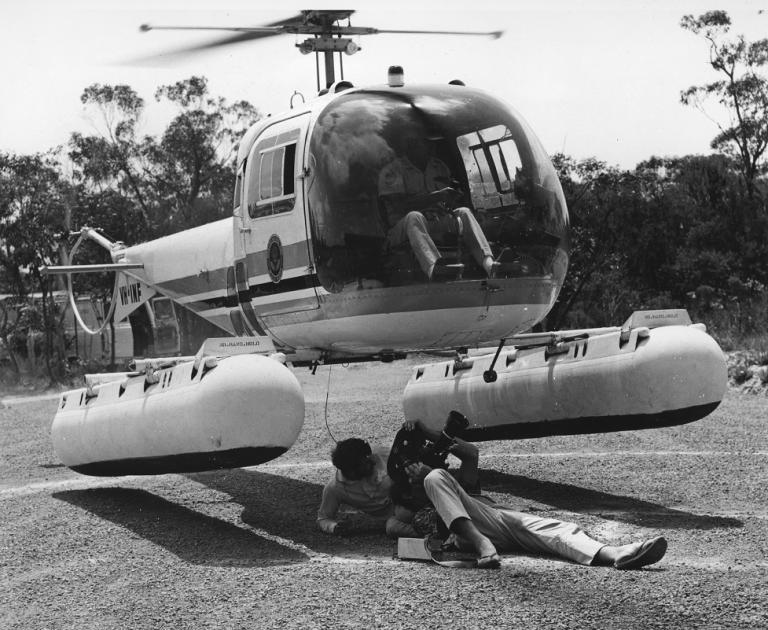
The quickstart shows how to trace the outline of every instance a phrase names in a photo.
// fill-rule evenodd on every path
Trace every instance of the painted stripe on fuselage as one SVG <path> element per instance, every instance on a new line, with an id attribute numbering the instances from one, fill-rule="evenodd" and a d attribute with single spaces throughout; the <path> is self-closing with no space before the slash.
<path id="1" fill-rule="evenodd" d="M 247 254 L 247 265 L 249 289 L 249 295 L 251 299 L 269 296 L 280 296 L 273 302 L 285 302 L 283 294 L 295 291 L 302 291 L 319 285 L 316 275 L 307 273 L 308 267 L 307 240 L 283 246 L 283 279 L 278 284 L 271 281 L 267 268 L 265 250 Z M 169 280 L 158 284 L 161 292 L 174 296 L 180 303 L 202 315 L 209 309 L 227 307 L 234 308 L 238 306 L 237 296 L 227 296 L 227 267 Z M 259 305 L 268 305 L 270 300 L 260 300 Z"/>
<path id="2" fill-rule="evenodd" d="M 426 313 L 441 311 L 453 313 L 460 319 L 465 316 L 458 314 L 468 309 L 494 309 L 491 319 L 510 318 L 508 330 L 521 324 L 521 313 L 530 305 L 531 323 L 539 318 L 541 310 L 550 304 L 557 287 L 548 277 L 460 281 L 358 289 L 356 283 L 337 293 L 330 293 L 322 287 L 316 274 L 308 272 L 307 241 L 284 245 L 284 271 L 280 283 L 273 283 L 267 272 L 265 251 L 251 252 L 247 257 L 248 288 L 237 295 L 228 295 L 226 283 L 228 268 L 221 268 L 163 282 L 160 286 L 161 291 L 176 297 L 183 305 L 220 326 L 229 327 L 229 312 L 240 307 L 240 301 L 247 302 L 264 326 L 288 345 L 310 342 L 302 335 L 295 339 L 295 326 L 314 322 L 317 327 L 312 333 L 327 332 L 321 322 L 350 322 L 357 319 L 360 326 L 371 316 L 371 325 L 380 315 Z M 500 328 L 499 321 L 478 323 L 473 332 Z M 309 346 L 333 341 L 325 334 Z M 371 337 L 377 337 L 375 329 L 368 332 Z M 386 339 L 378 339 L 379 343 L 386 344 Z"/>
<path id="3" fill-rule="evenodd" d="M 276 284 L 270 281 L 249 286 L 251 303 L 258 314 L 268 315 L 275 307 L 284 312 L 293 307 L 297 310 L 317 304 L 319 298 L 322 315 L 317 314 L 312 319 L 331 319 L 388 313 L 402 313 L 467 308 L 483 306 L 488 307 L 511 305 L 534 305 L 549 304 L 554 287 L 551 283 L 538 278 L 483 281 L 463 281 L 371 289 L 331 294 L 317 286 L 317 277 L 314 273 L 286 279 Z M 236 307 L 237 303 L 227 299 L 226 290 L 217 292 L 208 292 L 190 296 L 183 302 L 204 316 L 210 310 Z M 170 292 L 175 292 L 176 287 L 172 281 L 162 287 Z"/>
<path id="4" fill-rule="evenodd" d="M 307 240 L 303 240 L 296 243 L 282 244 L 283 265 L 284 273 L 290 270 L 294 270 L 301 269 L 306 274 L 309 264 Z M 267 256 L 266 249 L 254 252 L 248 252 L 246 259 L 248 269 L 249 281 L 260 276 L 269 277 L 267 262 Z"/>
<path id="5" fill-rule="evenodd" d="M 179 278 L 175 278 L 158 284 L 161 292 L 170 293 L 179 296 L 179 302 L 182 298 L 198 302 L 201 295 L 216 296 L 220 298 L 226 297 L 227 275 L 227 268 L 221 268 L 197 273 L 197 274 Z"/>

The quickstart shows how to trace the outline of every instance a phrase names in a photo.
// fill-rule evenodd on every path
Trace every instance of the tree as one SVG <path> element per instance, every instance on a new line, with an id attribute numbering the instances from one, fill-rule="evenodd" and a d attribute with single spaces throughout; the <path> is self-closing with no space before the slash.
<path id="1" fill-rule="evenodd" d="M 58 259 L 58 243 L 64 228 L 65 207 L 69 196 L 68 184 L 60 177 L 57 165 L 51 156 L 38 155 L 24 156 L 0 154 L 0 262 L 6 283 L 5 289 L 11 291 L 21 302 L 33 291 L 41 292 L 40 313 L 36 312 L 36 306 L 17 322 L 17 329 L 23 328 L 24 338 L 38 338 L 28 346 L 34 354 L 37 348 L 42 352 L 49 376 L 53 382 L 61 373 L 63 356 L 54 357 L 54 348 L 61 348 L 60 339 L 56 339 L 58 328 L 55 309 L 48 280 L 39 271 L 40 266 L 51 263 Z M 34 356 L 28 358 L 34 363 Z"/>
<path id="2" fill-rule="evenodd" d="M 571 269 L 547 323 L 553 328 L 576 328 L 618 324 L 634 310 L 686 307 L 696 319 L 702 320 L 729 345 L 745 336 L 764 333 L 768 301 L 765 297 L 768 275 L 764 262 L 768 257 L 768 216 L 749 216 L 741 210 L 748 201 L 742 178 L 731 157 L 715 154 L 707 156 L 653 157 L 639 164 L 633 171 L 620 171 L 594 159 L 578 161 L 562 155 L 554 156 L 572 218 Z"/>
<path id="3" fill-rule="evenodd" d="M 138 137 L 138 128 L 146 104 L 130 86 L 90 85 L 80 98 L 98 122 L 98 133 L 94 135 L 73 134 L 70 143 L 70 157 L 75 165 L 77 178 L 89 195 L 100 196 L 110 192 L 129 199 L 129 209 L 122 203 L 117 204 L 124 213 L 119 218 L 122 223 L 137 225 L 141 238 L 153 238 L 222 218 L 229 213 L 234 185 L 234 159 L 240 137 L 260 117 L 256 109 L 245 100 L 230 104 L 223 98 L 210 96 L 205 77 L 194 77 L 158 88 L 155 94 L 156 101 L 167 101 L 179 110 L 160 137 Z"/>
<path id="4" fill-rule="evenodd" d="M 210 95 L 206 78 L 194 76 L 174 84 L 158 87 L 154 99 L 171 104 L 178 111 L 159 137 L 139 136 L 140 123 L 145 111 L 145 101 L 129 86 L 92 85 L 84 90 L 80 100 L 92 114 L 97 131 L 94 135 L 72 134 L 69 146 L 69 156 L 74 167 L 75 194 L 73 199 L 72 228 L 87 225 L 99 228 L 112 240 L 134 243 L 204 224 L 230 215 L 235 181 L 236 155 L 240 139 L 249 127 L 260 118 L 258 111 L 247 101 L 229 103 L 223 98 Z M 78 291 L 87 290 L 105 296 L 110 294 L 112 278 L 105 274 L 78 277 Z M 104 250 L 85 242 L 78 255 L 78 263 L 104 262 Z"/>
<path id="5" fill-rule="evenodd" d="M 723 107 L 728 118 L 727 122 L 716 122 L 720 131 L 710 143 L 713 149 L 737 158 L 749 198 L 753 197 L 756 191 L 756 181 L 759 175 L 765 172 L 764 156 L 768 143 L 768 80 L 763 72 L 768 63 L 768 38 L 749 43 L 741 35 L 728 39 L 731 21 L 726 11 L 710 11 L 697 17 L 686 15 L 681 19 L 681 27 L 697 35 L 702 35 L 709 45 L 710 63 L 713 69 L 721 75 L 722 79 L 703 85 L 690 87 L 681 93 L 681 100 L 684 104 L 694 106 L 705 112 L 704 103 L 713 97 Z"/>
<path id="6" fill-rule="evenodd" d="M 664 190 L 663 200 L 650 200 L 643 222 L 633 221 L 632 241 L 642 245 L 630 258 L 633 264 L 628 270 L 635 283 L 648 286 L 648 273 L 638 269 L 638 264 L 649 270 L 654 266 L 658 267 L 656 290 L 668 294 L 672 306 L 686 306 L 697 319 L 706 320 L 714 331 L 721 333 L 727 329 L 727 335 L 759 334 L 764 330 L 765 314 L 764 290 L 768 280 L 768 274 L 764 262 L 768 257 L 768 219 L 764 216 L 750 216 L 742 210 L 749 203 L 738 170 L 729 156 L 715 154 L 707 156 L 686 156 L 679 158 L 652 159 L 638 165 L 636 172 L 646 172 L 648 178 L 655 177 L 655 186 Z M 652 240 L 664 244 L 650 260 L 646 255 L 651 248 L 644 233 L 652 235 Z"/>
<path id="7" fill-rule="evenodd" d="M 149 193 L 143 175 L 144 167 L 137 137 L 137 127 L 144 109 L 144 102 L 133 89 L 126 85 L 116 86 L 93 84 L 84 90 L 80 100 L 89 110 L 97 112 L 101 122 L 98 135 L 86 136 L 79 133 L 72 133 L 69 156 L 78 169 L 76 179 L 93 190 L 104 190 L 113 189 L 130 198 L 135 205 L 137 211 L 132 220 L 139 222 L 145 232 L 151 231 L 151 217 Z"/>
<path id="8" fill-rule="evenodd" d="M 622 215 L 631 207 L 635 183 L 632 174 L 607 165 L 594 158 L 577 161 L 568 156 L 559 153 L 552 158 L 562 185 L 571 218 L 571 245 L 569 271 L 559 297 L 547 320 L 547 327 L 555 329 L 565 326 L 582 327 L 613 324 L 615 317 L 620 316 L 627 300 L 623 289 L 630 284 L 624 281 L 624 253 L 617 237 L 623 229 Z"/>
<path id="9" fill-rule="evenodd" d="M 228 104 L 224 98 L 210 96 L 206 78 L 194 76 L 186 80 L 158 88 L 154 96 L 157 101 L 167 100 L 178 108 L 179 112 L 169 124 L 159 141 L 152 138 L 145 138 L 142 148 L 148 167 L 148 176 L 158 198 L 158 206 L 163 213 L 156 221 L 163 232 L 195 226 L 226 216 L 230 209 L 235 176 L 235 157 L 240 138 L 250 126 L 260 118 L 258 111 L 246 100 Z"/>

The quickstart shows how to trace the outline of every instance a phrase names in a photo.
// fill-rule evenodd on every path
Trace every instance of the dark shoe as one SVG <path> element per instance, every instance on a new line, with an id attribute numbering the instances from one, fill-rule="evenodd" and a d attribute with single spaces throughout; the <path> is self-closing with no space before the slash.
<path id="1" fill-rule="evenodd" d="M 658 562 L 665 555 L 667 548 L 667 542 L 665 538 L 660 536 L 638 544 L 637 547 L 616 559 L 614 563 L 614 568 L 624 570 L 637 569 Z"/>
<path id="2" fill-rule="evenodd" d="M 496 569 L 500 568 L 500 556 L 496 553 L 487 556 L 483 556 L 477 559 L 477 568 L 482 569 Z"/>
<path id="3" fill-rule="evenodd" d="M 512 248 L 504 247 L 496 258 L 496 262 L 502 264 L 506 264 L 514 262 L 516 260 L 517 256 Z"/>
<path id="4" fill-rule="evenodd" d="M 439 259 L 435 264 L 432 270 L 431 280 L 456 280 L 463 272 L 465 266 L 461 263 L 446 263 Z"/>

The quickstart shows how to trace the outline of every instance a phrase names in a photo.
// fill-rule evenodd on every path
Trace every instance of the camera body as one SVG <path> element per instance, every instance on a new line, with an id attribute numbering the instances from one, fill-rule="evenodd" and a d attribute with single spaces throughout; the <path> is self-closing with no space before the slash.
<path id="1" fill-rule="evenodd" d="M 460 437 L 469 425 L 467 418 L 457 411 L 451 411 L 438 439 L 433 441 L 429 439 L 421 429 L 417 427 L 411 430 L 403 428 L 399 430 L 395 437 L 387 463 L 388 475 L 398 485 L 407 485 L 409 480 L 405 470 L 410 464 L 420 462 L 432 468 L 447 468 L 447 457 L 455 437 Z"/>

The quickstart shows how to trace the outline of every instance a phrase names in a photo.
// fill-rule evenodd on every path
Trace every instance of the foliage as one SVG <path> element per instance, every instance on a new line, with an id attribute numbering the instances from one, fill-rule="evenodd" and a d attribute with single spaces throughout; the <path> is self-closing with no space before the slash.
<path id="1" fill-rule="evenodd" d="M 239 139 L 248 127 L 260 118 L 257 110 L 245 100 L 230 105 L 222 98 L 209 97 L 206 78 L 192 77 L 187 80 L 159 88 L 154 95 L 157 101 L 166 100 L 178 107 L 179 113 L 170 123 L 159 141 L 146 137 L 141 149 L 148 165 L 147 174 L 159 206 L 163 211 L 156 219 L 156 225 L 160 232 L 169 232 L 222 218 L 228 214 L 234 189 L 234 160 Z"/>
<path id="2" fill-rule="evenodd" d="M 692 86 L 681 93 L 681 102 L 704 110 L 705 101 L 714 99 L 721 105 L 728 118 L 727 122 L 717 122 L 719 132 L 711 142 L 712 149 L 738 160 L 750 198 L 756 193 L 755 181 L 766 169 L 764 157 L 768 142 L 768 79 L 764 74 L 768 61 L 768 38 L 749 43 L 742 35 L 729 39 L 731 20 L 726 11 L 709 11 L 697 17 L 686 15 L 681 19 L 681 27 L 704 38 L 709 46 L 710 65 L 720 75 L 721 79 L 699 86 Z"/>
<path id="3" fill-rule="evenodd" d="M 547 326 L 572 328 L 620 324 L 633 310 L 687 307 L 695 318 L 706 321 L 716 335 L 732 343 L 735 331 L 740 338 L 765 332 L 768 310 L 765 288 L 768 283 L 768 221 L 756 209 L 760 202 L 749 198 L 742 185 L 737 162 L 724 155 L 651 158 L 630 171 L 619 171 L 593 159 L 578 161 L 559 155 L 554 157 L 572 217 L 571 269 Z"/>
<path id="4" fill-rule="evenodd" d="M 2 340 L 11 339 L 15 351 L 44 356 L 52 380 L 63 374 L 62 353 L 54 356 L 63 342 L 47 279 L 40 275 L 39 266 L 65 259 L 68 232 L 86 225 L 99 228 L 109 239 L 135 243 L 223 218 L 230 212 L 234 181 L 234 159 L 239 138 L 260 115 L 246 100 L 230 104 L 209 94 L 206 78 L 195 77 L 158 88 L 154 99 L 175 105 L 177 112 L 159 138 L 139 135 L 146 102 L 130 86 L 93 84 L 84 89 L 81 100 L 98 131 L 91 135 L 72 133 L 65 164 L 53 155 L 16 156 L 0 154 L 0 280 L 3 290 L 16 295 L 16 304 L 26 303 L 25 296 L 34 291 L 42 292 L 41 312 L 24 310 L 24 315 L 4 324 Z M 111 293 L 112 277 L 108 274 L 77 277 L 76 291 L 100 294 L 105 300 Z M 107 262 L 107 253 L 92 243 L 84 243 L 78 254 L 77 263 Z M 32 345 L 22 344 L 22 338 L 36 339 Z"/>
<path id="5" fill-rule="evenodd" d="M 622 287 L 623 260 L 624 255 L 615 236 L 621 230 L 623 217 L 632 202 L 634 179 L 632 175 L 592 158 L 580 161 L 557 153 L 553 160 L 562 184 L 571 215 L 571 257 L 568 280 L 547 322 L 549 328 L 558 328 L 564 325 L 567 315 L 578 305 L 577 316 L 571 315 L 570 321 L 577 320 L 579 326 L 596 318 L 590 310 L 599 309 L 609 318 L 622 311 L 622 306 L 629 296 L 618 294 L 615 289 Z M 612 294 L 604 293 L 601 287 L 610 288 Z"/>
<path id="6" fill-rule="evenodd" d="M 62 369 L 63 355 L 54 356 L 54 349 L 61 347 L 61 337 L 47 279 L 40 274 L 39 267 L 52 262 L 58 258 L 58 244 L 63 228 L 63 218 L 66 214 L 66 207 L 70 203 L 71 189 L 62 178 L 52 157 L 40 155 L 20 156 L 0 154 L 0 265 L 3 271 L 4 289 L 15 295 L 18 302 L 24 302 L 31 292 L 41 293 L 40 306 L 26 311 L 15 322 L 4 318 L 2 333 L 13 359 L 14 351 L 18 351 L 18 356 L 34 362 L 36 353 L 41 353 L 51 380 L 55 380 Z M 22 348 L 19 339 L 29 337 L 29 346 L 25 341 Z"/>
<path id="7" fill-rule="evenodd" d="M 80 97 L 86 108 L 99 122 L 99 134 L 90 136 L 72 134 L 69 156 L 75 167 L 75 179 L 82 186 L 81 199 L 89 208 L 102 207 L 101 214 L 113 225 L 131 229 L 134 234 L 115 232 L 115 238 L 127 241 L 155 238 L 169 233 L 203 224 L 226 216 L 231 204 L 234 182 L 234 160 L 238 140 L 249 126 L 260 117 L 256 109 L 245 100 L 229 104 L 222 98 L 209 95 L 206 78 L 194 77 L 158 89 L 154 96 L 158 102 L 165 101 L 175 106 L 178 112 L 159 138 L 148 136 L 138 137 L 137 131 L 146 104 L 129 86 L 90 85 Z M 122 214 L 110 217 L 109 207 L 121 210 Z M 74 216 L 75 221 L 81 225 L 88 216 Z"/>

